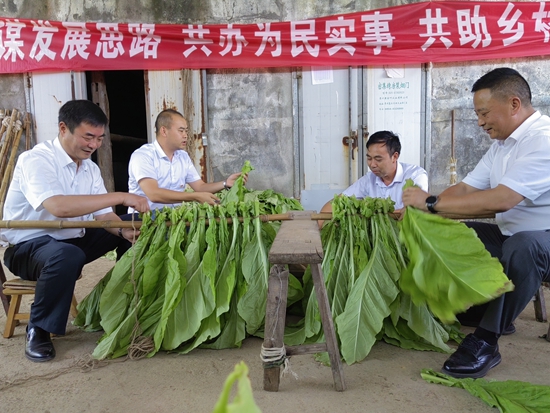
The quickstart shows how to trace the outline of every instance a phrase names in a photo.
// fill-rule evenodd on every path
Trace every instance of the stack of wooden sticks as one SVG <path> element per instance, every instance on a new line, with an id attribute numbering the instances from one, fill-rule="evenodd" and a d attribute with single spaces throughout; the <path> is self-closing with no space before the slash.
<path id="1" fill-rule="evenodd" d="M 0 109 L 0 119 L 1 123 L 0 130 L 0 220 L 3 216 L 3 209 L 7 191 L 11 181 L 19 147 L 23 133 L 25 131 L 25 150 L 31 149 L 32 144 L 31 117 L 30 113 L 26 113 L 23 117 L 23 121 L 20 120 L 21 115 L 19 111 L 15 109 L 10 112 L 6 110 Z"/>

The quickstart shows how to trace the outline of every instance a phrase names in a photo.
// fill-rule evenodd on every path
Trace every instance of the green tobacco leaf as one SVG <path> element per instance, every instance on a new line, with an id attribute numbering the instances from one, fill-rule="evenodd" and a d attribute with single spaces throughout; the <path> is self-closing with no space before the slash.
<path id="1" fill-rule="evenodd" d="M 185 274 L 187 266 L 185 257 L 181 251 L 180 246 L 185 234 L 186 221 L 182 220 L 172 227 L 171 235 L 168 243 L 169 249 L 166 259 L 166 266 L 167 272 L 165 281 L 164 296 L 164 300 L 161 312 L 161 316 L 157 328 L 154 333 L 155 352 L 159 350 L 163 341 L 169 316 L 181 299 L 186 283 L 186 279 L 180 274 Z M 176 222 L 173 218 L 171 222 Z"/>
<path id="2" fill-rule="evenodd" d="M 202 344 L 200 348 L 221 349 L 240 347 L 246 336 L 245 327 L 245 323 L 238 313 L 237 307 L 238 297 L 237 298 L 238 293 L 236 289 L 235 289 L 233 294 L 228 312 L 221 315 L 221 324 L 222 326 L 220 335 L 213 342 L 206 344 Z"/>
<path id="3" fill-rule="evenodd" d="M 550 386 L 537 385 L 526 382 L 516 381 L 488 381 L 484 379 L 473 379 L 469 378 L 461 379 L 456 379 L 441 373 L 436 372 L 428 369 L 423 369 L 421 373 L 421 377 L 428 382 L 445 385 L 449 387 L 456 387 L 465 389 L 471 394 L 481 399 L 490 406 L 498 408 L 501 413 L 548 413 L 550 404 Z"/>
<path id="4" fill-rule="evenodd" d="M 367 266 L 363 269 L 357 280 L 351 289 L 344 312 L 339 315 L 335 321 L 339 338 L 341 343 L 341 353 L 346 363 L 351 364 L 362 360 L 367 356 L 376 340 L 377 334 L 381 331 L 384 319 L 391 313 L 390 306 L 398 295 L 398 290 L 395 280 L 395 275 L 388 272 L 385 261 L 390 259 L 387 251 L 381 246 L 381 242 L 376 242 Z"/>
<path id="5" fill-rule="evenodd" d="M 101 317 L 99 311 L 99 305 L 100 299 L 106 285 L 110 279 L 112 271 L 112 268 L 95 286 L 88 296 L 85 297 L 77 306 L 78 315 L 73 322 L 74 325 L 79 327 L 88 332 L 98 331 L 102 329 L 101 322 Z"/>
<path id="6" fill-rule="evenodd" d="M 485 303 L 513 289 L 513 285 L 506 276 L 499 261 L 491 256 L 473 230 L 460 222 L 444 218 L 434 214 L 427 214 L 408 206 L 404 217 L 400 224 L 400 239 L 406 245 L 410 261 L 400 280 L 401 289 L 409 295 L 417 305 L 427 304 L 433 314 L 446 324 L 450 324 L 456 320 L 455 314 L 462 312 L 474 305 Z"/>
<path id="7" fill-rule="evenodd" d="M 229 191 L 223 195 L 221 201 L 221 205 L 225 205 L 230 202 L 238 203 L 243 201 L 246 190 L 244 184 L 243 175 L 240 175 L 236 180 L 234 184 Z M 245 161 L 241 170 L 242 174 L 247 174 L 254 169 L 249 161 Z"/>
<path id="8" fill-rule="evenodd" d="M 266 246 L 262 238 L 262 231 L 261 224 L 258 212 L 259 205 L 257 201 L 254 204 L 254 209 L 253 230 L 252 237 L 244 247 L 242 258 L 242 273 L 247 283 L 247 288 L 245 293 L 238 302 L 238 309 L 240 316 L 246 321 L 246 329 L 249 334 L 254 334 L 263 324 L 265 316 L 265 312 L 258 309 L 265 309 L 267 297 L 267 285 L 270 268 Z"/>
<path id="9" fill-rule="evenodd" d="M 143 215 L 144 222 L 140 230 L 141 233 L 135 245 L 123 255 L 113 268 L 110 278 L 106 285 L 100 299 L 99 308 L 101 319 L 101 325 L 107 334 L 113 332 L 125 318 L 134 300 L 132 300 L 134 289 L 132 284 L 129 289 L 127 284 L 130 284 L 133 276 L 135 281 L 140 278 L 148 253 L 155 252 L 149 248 L 153 237 L 158 227 L 157 221 L 151 222 L 150 213 Z M 159 225 L 165 225 L 163 220 Z"/>

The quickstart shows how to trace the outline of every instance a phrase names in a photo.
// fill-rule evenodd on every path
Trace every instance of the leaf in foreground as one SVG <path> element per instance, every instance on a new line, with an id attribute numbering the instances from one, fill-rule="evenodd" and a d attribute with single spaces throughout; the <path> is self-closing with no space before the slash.
<path id="1" fill-rule="evenodd" d="M 473 379 L 469 378 L 461 379 L 456 379 L 441 373 L 428 369 L 423 369 L 421 373 L 422 378 L 431 383 L 443 384 L 449 387 L 456 387 L 465 389 L 471 394 L 481 399 L 492 407 L 497 407 L 501 413 L 548 413 L 550 404 L 550 386 L 536 385 L 526 382 L 507 380 L 509 381 L 488 381 L 484 379 Z"/>
<path id="2" fill-rule="evenodd" d="M 261 411 L 254 401 L 250 380 L 248 376 L 248 366 L 242 361 L 236 365 L 234 370 L 227 378 L 219 398 L 214 408 L 213 413 L 261 413 Z M 235 382 L 237 382 L 237 391 L 232 402 L 229 401 L 231 390 Z"/>

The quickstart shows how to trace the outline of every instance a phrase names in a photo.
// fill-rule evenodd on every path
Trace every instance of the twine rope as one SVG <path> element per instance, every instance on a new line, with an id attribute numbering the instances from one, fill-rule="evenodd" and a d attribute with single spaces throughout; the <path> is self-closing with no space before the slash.
<path id="1" fill-rule="evenodd" d="M 450 161 L 450 184 L 453 185 L 457 183 L 457 171 L 456 173 L 457 159 L 455 158 L 451 158 Z"/>
<path id="2" fill-rule="evenodd" d="M 141 326 L 139 322 L 137 309 L 138 293 L 137 284 L 135 280 L 135 255 L 133 253 L 131 265 L 131 281 L 133 286 L 135 299 L 134 303 L 135 309 L 135 324 L 131 334 L 132 339 L 128 348 L 128 358 L 132 360 L 137 360 L 146 357 L 155 347 L 152 337 L 148 336 L 143 336 Z M 136 230 L 134 218 L 134 214 L 132 214 L 132 229 L 133 227 L 132 245 L 134 245 L 136 240 L 135 232 Z"/>
<path id="3" fill-rule="evenodd" d="M 276 347 L 266 348 L 262 343 L 260 358 L 264 364 L 264 368 L 269 368 L 284 365 L 284 367 L 281 371 L 280 378 L 285 377 L 289 372 L 297 381 L 298 375 L 291 369 L 290 362 L 290 358 L 286 354 L 286 349 L 283 343 L 283 347 Z M 279 322 L 279 311 L 281 303 L 281 300 L 277 300 L 277 304 L 275 313 L 276 317 L 271 333 L 270 337 L 274 337 L 277 326 Z M 279 291 L 281 291 L 283 283 L 281 276 L 280 266 L 276 266 L 277 278 L 279 282 Z"/>

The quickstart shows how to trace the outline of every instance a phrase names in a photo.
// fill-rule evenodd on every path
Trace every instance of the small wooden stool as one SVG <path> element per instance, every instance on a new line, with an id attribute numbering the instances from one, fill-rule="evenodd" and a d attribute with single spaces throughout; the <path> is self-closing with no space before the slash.
<path id="1" fill-rule="evenodd" d="M 290 213 L 292 220 L 283 222 L 269 252 L 269 261 L 273 265 L 269 274 L 265 324 L 264 342 L 263 347 L 267 349 L 284 349 L 287 356 L 322 352 L 327 351 L 329 355 L 335 388 L 338 392 L 345 390 L 343 370 L 331 311 L 321 267 L 323 252 L 318 224 L 311 219 L 311 211 Z M 285 267 L 289 264 L 310 264 L 315 292 L 318 302 L 326 343 L 284 347 L 284 334 L 288 286 L 288 271 Z M 271 391 L 278 391 L 280 379 L 280 364 L 275 365 L 264 362 L 264 390 Z"/>
<path id="2" fill-rule="evenodd" d="M 20 313 L 19 310 L 23 294 L 24 295 L 34 295 L 35 293 L 36 281 L 31 281 L 19 279 L 15 279 L 4 282 L 3 287 L 3 294 L 6 296 L 11 296 L 9 305 L 3 337 L 8 338 L 12 337 L 18 321 L 28 320 L 30 316 L 30 313 Z M 75 296 L 73 295 L 70 312 L 73 317 L 76 317 L 78 313 L 76 308 L 77 304 Z"/>

